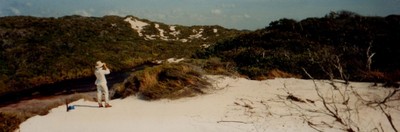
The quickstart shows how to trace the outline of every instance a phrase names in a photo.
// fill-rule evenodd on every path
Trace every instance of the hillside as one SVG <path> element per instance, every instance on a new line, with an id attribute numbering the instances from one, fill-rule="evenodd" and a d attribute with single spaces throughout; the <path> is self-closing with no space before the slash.
<path id="1" fill-rule="evenodd" d="M 218 26 L 193 26 L 169 25 L 142 19 L 132 16 L 122 17 L 114 16 L 94 17 L 68 16 L 57 18 L 43 18 L 24 16 L 15 16 L 11 17 L 0 17 L 0 95 L 9 92 L 22 90 L 45 84 L 49 84 L 65 80 L 92 76 L 95 62 L 101 60 L 109 64 L 110 68 L 115 72 L 124 70 L 146 62 L 174 57 L 178 58 L 185 57 L 190 57 L 197 49 L 214 44 L 218 41 L 235 36 L 243 31 L 228 29 Z"/>
<path id="2" fill-rule="evenodd" d="M 239 73 L 247 76 L 253 79 L 261 79 L 277 77 L 300 77 L 307 78 L 303 68 L 317 78 L 326 79 L 339 79 L 359 81 L 368 81 L 395 82 L 400 81 L 400 44 L 400 15 L 391 15 L 384 17 L 362 16 L 352 12 L 344 11 L 338 12 L 332 12 L 321 18 L 309 18 L 298 21 L 291 19 L 284 18 L 270 23 L 270 25 L 262 29 L 236 37 L 213 46 L 205 50 L 198 52 L 195 57 L 200 58 L 217 58 L 227 65 L 229 69 L 234 69 Z"/>
<path id="3" fill-rule="evenodd" d="M 122 71 L 155 60 L 161 60 L 173 57 L 178 58 L 196 58 L 210 60 L 200 66 L 207 71 L 212 71 L 216 73 L 222 69 L 235 72 L 253 79 L 262 79 L 278 77 L 291 77 L 306 78 L 303 68 L 317 78 L 363 81 L 396 82 L 400 80 L 400 56 L 397 55 L 400 51 L 400 15 L 392 15 L 384 17 L 362 16 L 352 12 L 341 11 L 339 12 L 332 12 L 321 18 L 309 18 L 299 21 L 285 18 L 272 22 L 265 28 L 250 32 L 224 28 L 219 26 L 195 26 L 169 25 L 138 18 L 133 16 L 120 17 L 116 16 L 93 17 L 69 16 L 57 18 L 41 18 L 25 16 L 4 17 L 0 18 L 0 95 L 10 92 L 16 92 L 45 84 L 49 84 L 61 81 L 92 76 L 94 62 L 101 60 L 108 63 L 113 72 Z"/>
<path id="4" fill-rule="evenodd" d="M 156 131 L 172 129 L 168 123 L 177 124 L 184 122 L 199 128 L 197 124 L 201 122 L 209 122 L 204 126 L 217 125 L 203 130 L 252 130 L 256 131 L 261 130 L 273 129 L 285 131 L 290 130 L 310 130 L 314 129 L 318 131 L 339 130 L 347 131 L 396 130 L 398 115 L 396 111 L 400 77 L 400 51 L 399 47 L 400 37 L 400 15 L 390 15 L 385 17 L 369 16 L 362 16 L 352 12 L 332 12 L 321 18 L 308 18 L 300 21 L 284 18 L 270 23 L 267 27 L 254 31 L 242 31 L 215 26 L 193 26 L 169 25 L 138 18 L 133 16 L 119 17 L 115 16 L 93 17 L 69 16 L 58 18 L 40 18 L 24 16 L 6 17 L 0 18 L 0 97 L 5 100 L 12 96 L 21 102 L 5 106 L 0 111 L 0 117 L 5 130 L 13 130 L 30 117 L 21 127 L 21 131 L 45 128 L 40 124 L 60 113 L 66 115 L 64 103 L 84 98 L 71 104 L 78 109 L 68 112 L 68 118 L 74 113 L 80 118 L 85 114 L 91 117 L 102 117 L 94 115 L 110 110 L 131 121 L 144 122 L 140 119 L 126 116 L 130 108 L 146 119 L 157 119 L 156 124 L 160 124 L 159 116 L 177 117 L 184 120 L 174 120 L 170 118 L 164 118 L 168 127 L 155 128 Z M 106 77 L 110 85 L 113 108 L 93 111 L 97 106 L 92 106 L 95 102 L 83 100 L 94 100 L 95 93 L 70 94 L 69 87 L 80 85 L 75 82 L 89 82 L 88 87 L 92 87 L 94 64 L 98 59 L 107 62 L 113 74 Z M 48 90 L 46 94 L 56 96 L 39 98 L 43 89 L 36 91 L 37 86 L 50 86 L 46 88 L 65 88 L 67 95 L 60 95 Z M 154 62 L 171 58 L 191 58 L 177 64 L 165 63 L 155 66 Z M 117 123 L 110 131 L 117 127 L 123 129 L 137 129 L 130 124 L 122 127 Z M 237 75 L 241 78 L 218 76 L 203 76 L 207 74 Z M 205 96 L 177 100 L 158 100 L 166 98 L 173 99 L 185 97 L 192 97 L 198 94 Z M 24 92 L 34 99 L 25 101 L 22 97 Z M 153 120 L 149 121 L 146 130 L 154 128 Z M 115 79 L 113 75 L 118 75 L 119 81 L 112 86 L 111 81 Z M 153 111 L 164 107 L 163 115 Z M 205 110 L 198 105 L 214 112 L 198 114 Z M 398 89 L 382 88 L 382 84 Z M 115 115 L 107 121 L 119 120 Z M 186 127 L 181 131 L 195 130 Z M 229 122 L 234 128 L 226 127 Z M 357 81 L 372 81 L 367 83 L 361 83 Z M 89 124 L 82 127 L 75 127 L 86 129 Z M 85 123 L 70 121 L 72 123 L 85 124 Z M 32 116 L 49 114 L 49 116 Z M 108 130 L 102 127 L 95 127 L 104 130 Z M 294 79 L 305 78 L 312 80 Z M 250 127 L 237 127 L 246 125 Z"/>

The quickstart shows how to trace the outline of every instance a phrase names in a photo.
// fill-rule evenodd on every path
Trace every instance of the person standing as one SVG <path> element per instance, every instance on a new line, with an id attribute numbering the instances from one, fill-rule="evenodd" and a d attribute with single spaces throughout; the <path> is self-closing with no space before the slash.
<path id="1" fill-rule="evenodd" d="M 96 64 L 96 69 L 94 73 L 96 77 L 95 85 L 97 86 L 97 99 L 99 107 L 103 107 L 102 100 L 102 95 L 104 94 L 105 107 L 107 108 L 112 106 L 109 103 L 109 92 L 107 84 L 107 81 L 105 75 L 110 74 L 110 70 L 109 69 L 106 65 L 106 63 L 102 63 L 101 61 L 97 61 Z"/>

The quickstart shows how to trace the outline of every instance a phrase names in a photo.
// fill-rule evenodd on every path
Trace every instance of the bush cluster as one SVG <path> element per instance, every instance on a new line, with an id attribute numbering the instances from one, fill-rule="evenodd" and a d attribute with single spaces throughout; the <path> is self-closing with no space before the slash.
<path id="1" fill-rule="evenodd" d="M 23 122 L 23 120 L 19 119 L 16 115 L 12 114 L 8 114 L 6 113 L 0 112 L 0 129 L 1 127 L 0 131 L 5 132 L 11 132 L 19 128 L 19 124 Z"/>
<path id="2" fill-rule="evenodd" d="M 177 64 L 163 64 L 158 66 L 150 67 L 140 71 L 133 72 L 124 82 L 114 85 L 113 88 L 115 91 L 114 98 L 125 97 L 132 95 L 138 95 L 141 99 L 150 100 L 154 100 L 164 98 L 176 99 L 174 98 L 193 96 L 199 93 L 203 93 L 202 89 L 207 87 L 209 84 L 203 76 L 203 72 L 197 68 L 195 66 L 183 63 Z"/>

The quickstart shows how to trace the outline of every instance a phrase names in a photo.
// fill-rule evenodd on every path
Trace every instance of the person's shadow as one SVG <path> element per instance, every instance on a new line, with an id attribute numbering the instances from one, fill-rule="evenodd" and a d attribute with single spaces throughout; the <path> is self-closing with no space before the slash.
<path id="1" fill-rule="evenodd" d="M 72 105 L 76 107 L 80 107 L 93 108 L 99 108 L 99 106 L 91 105 Z"/>
<path id="2" fill-rule="evenodd" d="M 67 112 L 70 112 L 68 111 L 73 110 L 78 107 L 93 108 L 100 108 L 98 106 L 90 105 L 68 105 L 67 103 L 66 108 L 67 106 Z"/>

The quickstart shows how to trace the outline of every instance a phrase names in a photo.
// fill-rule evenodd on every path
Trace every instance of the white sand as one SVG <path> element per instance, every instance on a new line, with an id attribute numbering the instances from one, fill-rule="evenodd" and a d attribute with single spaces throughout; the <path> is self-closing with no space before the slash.
<path id="1" fill-rule="evenodd" d="M 141 32 L 144 28 L 145 26 L 149 25 L 148 23 L 138 20 L 135 19 L 131 17 L 129 17 L 124 20 L 125 21 L 131 24 L 131 28 L 137 31 L 139 35 L 139 36 L 143 36 L 142 32 Z"/>
<path id="2" fill-rule="evenodd" d="M 76 109 L 66 112 L 65 105 L 52 109 L 48 115 L 44 116 L 36 116 L 29 119 L 20 125 L 20 132 L 90 132 L 94 131 L 99 132 L 170 132 L 262 132 L 266 131 L 281 132 L 286 132 L 290 131 L 303 132 L 316 131 L 307 123 L 320 124 L 315 127 L 323 131 L 342 131 L 345 127 L 326 114 L 327 112 L 322 105 L 322 101 L 317 95 L 315 89 L 314 84 L 311 80 L 291 79 L 276 79 L 261 81 L 254 81 L 241 78 L 234 78 L 218 76 L 209 76 L 213 81 L 214 89 L 209 94 L 175 100 L 144 101 L 140 100 L 135 97 L 129 97 L 125 99 L 111 100 L 112 108 L 96 108 L 97 103 L 81 100 L 72 103 Z M 386 118 L 378 107 L 372 106 L 367 106 L 359 99 L 352 94 L 349 86 L 346 93 L 344 87 L 341 86 L 339 90 L 332 90 L 332 87 L 325 81 L 319 81 L 316 83 L 328 100 L 335 99 L 335 103 L 331 103 L 330 106 L 336 105 L 338 109 L 343 111 L 340 115 L 344 119 L 351 119 L 353 129 L 359 127 L 360 131 L 381 131 L 382 128 L 385 132 L 393 131 Z M 377 87 L 370 87 L 370 83 L 351 83 L 351 87 L 364 98 L 369 99 L 381 99 L 393 89 L 385 89 Z M 400 129 L 400 114 L 398 108 L 400 98 L 398 96 L 391 99 L 397 99 L 386 104 L 396 107 L 388 107 L 384 109 L 391 115 L 396 126 Z M 314 103 L 307 102 L 305 103 L 296 102 L 287 99 L 288 92 L 304 100 L 308 99 L 316 102 Z M 348 105 L 351 112 L 344 111 L 347 107 L 342 103 L 340 95 L 338 91 L 343 91 L 345 98 L 350 97 Z M 352 113 L 350 117 L 346 113 Z"/>
<path id="3" fill-rule="evenodd" d="M 196 38 L 197 39 L 202 37 L 202 34 L 204 30 L 202 27 L 201 30 L 200 28 L 198 32 L 196 29 L 193 29 L 192 32 L 197 34 L 191 35 L 189 37 L 189 39 L 195 39 Z"/>

